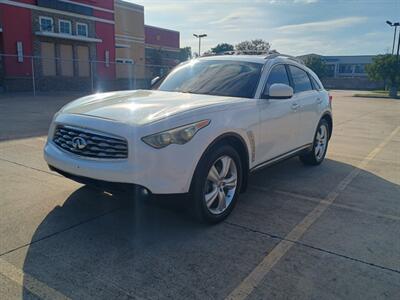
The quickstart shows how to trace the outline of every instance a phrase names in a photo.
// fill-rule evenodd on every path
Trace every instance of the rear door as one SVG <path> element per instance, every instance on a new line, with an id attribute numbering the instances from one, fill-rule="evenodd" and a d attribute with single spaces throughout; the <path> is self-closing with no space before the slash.
<path id="1" fill-rule="evenodd" d="M 289 65 L 289 69 L 293 87 L 294 91 L 294 95 L 293 97 L 299 105 L 298 110 L 300 119 L 299 124 L 297 141 L 299 146 L 303 146 L 312 142 L 315 131 L 315 128 L 318 116 L 318 110 L 317 112 L 318 105 L 317 103 L 319 95 L 318 91 L 314 89 L 308 73 L 304 70 L 298 67 L 293 65 Z"/>

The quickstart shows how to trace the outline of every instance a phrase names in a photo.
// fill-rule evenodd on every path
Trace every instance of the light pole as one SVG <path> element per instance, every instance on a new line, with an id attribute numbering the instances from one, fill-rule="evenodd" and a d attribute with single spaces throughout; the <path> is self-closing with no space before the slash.
<path id="1" fill-rule="evenodd" d="M 400 65 L 399 56 L 400 52 L 399 54 L 400 48 L 400 31 L 399 33 L 397 49 L 396 60 L 397 70 L 397 74 L 400 74 Z M 397 85 L 399 85 L 400 84 L 398 81 L 396 86 L 395 84 L 396 92 L 396 97 L 397 95 Z M 396 77 L 395 79 L 396 81 L 396 78 L 400 77 L 400 76 Z M 395 23 L 398 24 L 399 24 L 399 22 Z"/>
<path id="2" fill-rule="evenodd" d="M 193 34 L 194 37 L 198 38 L 199 42 L 199 49 L 198 54 L 200 57 L 201 45 L 201 38 L 207 37 L 207 34 Z"/>
<path id="3" fill-rule="evenodd" d="M 396 35 L 397 27 L 400 26 L 400 22 L 396 22 L 386 21 L 387 24 L 392 27 L 395 27 L 393 44 L 392 51 L 392 56 L 394 53 L 395 43 L 396 39 Z M 397 73 L 400 73 L 399 53 L 400 49 L 400 30 L 399 32 L 398 43 L 397 47 L 396 60 L 396 65 Z M 397 76 L 395 76 L 393 85 L 390 90 L 390 93 L 389 93 L 391 97 L 397 97 L 397 85 L 400 83 L 396 82 L 397 78 Z"/>
<path id="4" fill-rule="evenodd" d="M 393 43 L 392 50 L 392 56 L 394 53 L 396 38 L 397 27 L 400 26 L 400 22 L 396 22 L 394 23 L 390 21 L 386 21 L 386 23 L 390 26 L 395 28 L 394 31 Z"/>

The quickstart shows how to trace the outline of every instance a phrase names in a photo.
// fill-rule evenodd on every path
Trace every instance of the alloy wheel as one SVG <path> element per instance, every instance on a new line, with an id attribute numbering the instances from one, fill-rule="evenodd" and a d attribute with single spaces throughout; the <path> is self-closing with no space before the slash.
<path id="1" fill-rule="evenodd" d="M 216 160 L 211 167 L 206 180 L 204 192 L 204 200 L 209 211 L 213 214 L 221 214 L 229 207 L 234 197 L 236 190 L 238 177 L 236 163 L 231 157 L 224 155 Z"/>
<path id="2" fill-rule="evenodd" d="M 327 127 L 323 124 L 322 123 L 317 132 L 315 140 L 314 149 L 315 156 L 318 161 L 322 159 L 325 153 L 326 147 L 327 147 L 328 137 L 328 132 Z"/>

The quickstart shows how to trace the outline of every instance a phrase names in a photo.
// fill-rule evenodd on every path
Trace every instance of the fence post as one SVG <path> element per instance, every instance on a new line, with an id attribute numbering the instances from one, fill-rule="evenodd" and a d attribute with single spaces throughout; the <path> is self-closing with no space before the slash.
<path id="1" fill-rule="evenodd" d="M 94 81 L 93 66 L 93 61 L 91 60 L 89 61 L 90 65 L 91 83 L 91 91 L 93 94 L 94 90 Z"/>
<path id="2" fill-rule="evenodd" d="M 136 73 L 136 67 L 134 63 L 133 65 L 133 69 L 134 83 L 134 90 L 138 89 L 137 88 Z"/>
<path id="3" fill-rule="evenodd" d="M 35 78 L 34 62 L 34 56 L 32 56 L 31 59 L 31 67 L 32 79 L 33 95 L 35 98 L 36 94 Z"/>

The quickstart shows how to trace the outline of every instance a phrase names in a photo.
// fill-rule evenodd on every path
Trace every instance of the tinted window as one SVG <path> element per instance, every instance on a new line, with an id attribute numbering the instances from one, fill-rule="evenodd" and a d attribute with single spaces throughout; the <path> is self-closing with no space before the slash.
<path id="1" fill-rule="evenodd" d="M 193 61 L 177 67 L 167 76 L 161 84 L 158 89 L 164 91 L 172 91 L 201 94 L 250 98 L 254 97 L 255 92 L 257 87 L 261 71 L 263 65 L 258 63 L 230 61 L 223 60 L 219 61 L 206 60 L 204 61 Z"/>
<path id="2" fill-rule="evenodd" d="M 290 85 L 288 77 L 285 66 L 283 65 L 278 65 L 274 67 L 273 68 L 270 73 L 264 90 L 264 94 L 268 94 L 269 89 L 272 84 L 279 83 Z"/>
<path id="3" fill-rule="evenodd" d="M 297 93 L 305 91 L 312 90 L 312 86 L 309 78 L 306 72 L 301 69 L 297 67 L 291 66 L 289 66 L 293 80 L 295 93 Z"/>
<path id="4" fill-rule="evenodd" d="M 315 90 L 320 90 L 322 89 L 320 84 L 316 81 L 312 75 L 309 76 L 312 82 L 312 84 Z"/>

